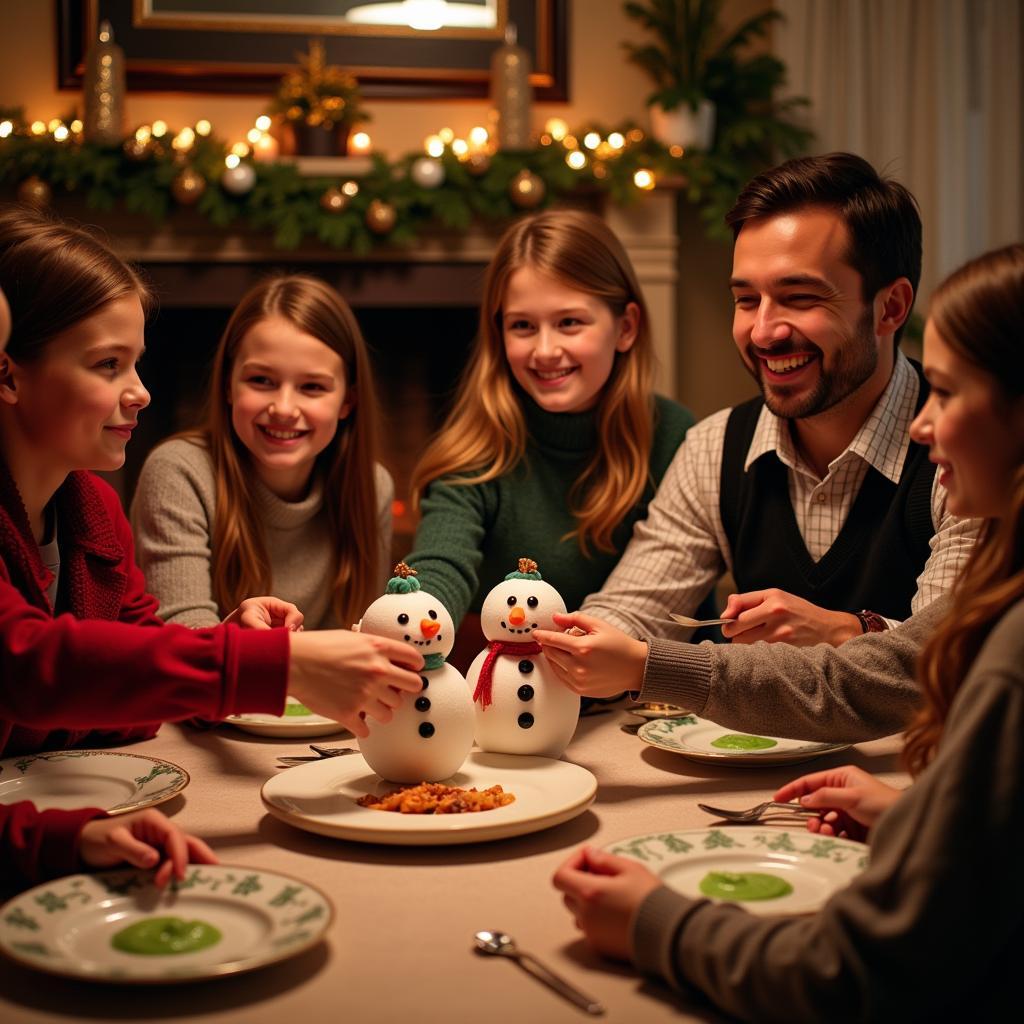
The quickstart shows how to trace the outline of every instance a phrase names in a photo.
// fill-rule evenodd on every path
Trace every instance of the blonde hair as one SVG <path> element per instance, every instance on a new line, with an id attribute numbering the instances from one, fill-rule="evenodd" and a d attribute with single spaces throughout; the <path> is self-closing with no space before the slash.
<path id="1" fill-rule="evenodd" d="M 272 591 L 273 584 L 262 524 L 258 515 L 252 489 L 251 454 L 233 430 L 228 395 L 233 362 L 246 332 L 258 322 L 276 315 L 330 347 L 343 360 L 349 393 L 357 398 L 348 418 L 339 422 L 335 436 L 317 458 L 317 466 L 324 474 L 324 499 L 333 547 L 334 578 L 331 606 L 339 623 L 353 622 L 379 593 L 379 549 L 375 464 L 377 460 L 377 407 L 368 352 L 352 310 L 334 290 L 318 279 L 302 275 L 272 277 L 251 288 L 233 312 L 214 357 L 204 426 L 181 436 L 204 443 L 211 454 L 216 480 L 216 508 L 212 538 L 214 597 L 223 615 L 246 597 Z"/>
<path id="2" fill-rule="evenodd" d="M 516 222 L 501 238 L 486 273 L 477 340 L 461 378 L 455 401 L 447 420 L 413 471 L 412 487 L 414 502 L 434 479 L 454 476 L 450 484 L 473 485 L 502 477 L 514 469 L 524 457 L 527 433 L 523 412 L 515 392 L 504 349 L 502 307 L 511 275 L 526 266 L 567 286 L 601 299 L 618 318 L 632 302 L 640 308 L 637 338 L 627 352 L 618 352 L 596 408 L 598 441 L 592 458 L 570 489 L 570 508 L 577 525 L 566 537 L 575 536 L 584 556 L 592 545 L 599 550 L 613 552 L 612 533 L 640 499 L 649 477 L 650 450 L 653 438 L 653 359 L 646 306 L 633 268 L 620 241 L 600 218 L 585 212 L 567 209 L 546 211 Z"/>
<path id="3" fill-rule="evenodd" d="M 923 650 L 918 665 L 918 678 L 925 704 L 907 730 L 904 759 L 911 772 L 920 773 L 934 757 L 953 701 L 988 635 L 1009 607 L 1024 598 L 1024 464 L 1014 469 L 1008 513 L 998 519 L 985 520 L 965 570 L 955 586 L 952 607 Z M 944 281 L 932 298 L 930 317 L 941 338 L 961 356 L 988 374 L 1000 401 L 1009 404 L 1024 401 L 1024 344 L 1021 340 L 1024 313 L 1024 246 L 1018 244 L 988 253 L 969 262 Z"/>

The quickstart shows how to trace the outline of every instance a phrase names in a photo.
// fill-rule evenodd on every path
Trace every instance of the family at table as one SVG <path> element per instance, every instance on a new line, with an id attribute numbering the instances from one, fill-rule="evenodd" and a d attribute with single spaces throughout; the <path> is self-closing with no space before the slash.
<path id="1" fill-rule="evenodd" d="M 1024 952 L 1024 893 L 1019 866 L 1024 816 L 1024 245 L 988 252 L 953 272 L 930 296 L 921 366 L 899 351 L 920 278 L 923 230 L 913 195 L 855 155 L 839 153 L 791 160 L 750 180 L 726 218 L 735 238 L 731 279 L 734 341 L 759 397 L 701 420 L 654 391 L 654 358 L 644 297 L 623 246 L 600 218 L 561 208 L 521 218 L 501 238 L 484 280 L 479 331 L 446 420 L 412 473 L 421 520 L 407 562 L 452 616 L 466 649 L 479 649 L 482 600 L 520 556 L 530 555 L 573 610 L 530 635 L 561 683 L 584 698 L 671 702 L 735 730 L 846 743 L 903 732 L 912 786 L 899 792 L 854 766 L 797 777 L 774 796 L 813 810 L 810 831 L 869 842 L 870 865 L 812 916 L 753 916 L 734 904 L 681 896 L 639 863 L 587 846 L 569 855 L 553 881 L 589 945 L 745 1020 L 924 1019 L 1015 1005 L 1015 968 Z M 282 712 L 287 694 L 362 737 L 421 693 L 424 659 L 413 644 L 352 630 L 390 575 L 392 481 L 378 459 L 378 408 L 369 356 L 353 311 L 331 287 L 308 275 L 271 276 L 242 297 L 216 347 L 202 424 L 159 445 L 145 462 L 128 517 L 113 489 L 89 471 L 117 470 L 149 394 L 138 371 L 153 297 L 144 280 L 92 233 L 21 208 L 0 211 L 0 562 L 0 757 L 152 738 L 162 722 Z M 7 887 L 118 864 L 155 869 L 158 886 L 184 877 L 187 863 L 216 863 L 215 851 L 153 808 L 113 817 L 96 808 L 45 811 L 25 802 L 0 805 L 0 875 Z M 683 641 L 669 614 L 694 615 L 726 572 L 736 585 L 722 612 L 725 643 Z"/>

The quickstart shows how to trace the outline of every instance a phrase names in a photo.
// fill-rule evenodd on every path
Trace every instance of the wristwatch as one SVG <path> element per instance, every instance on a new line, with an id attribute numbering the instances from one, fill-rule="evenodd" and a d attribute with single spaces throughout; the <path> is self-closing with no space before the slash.
<path id="1" fill-rule="evenodd" d="M 882 616 L 873 611 L 865 609 L 854 613 L 861 625 L 862 633 L 882 632 L 888 630 L 888 625 Z"/>

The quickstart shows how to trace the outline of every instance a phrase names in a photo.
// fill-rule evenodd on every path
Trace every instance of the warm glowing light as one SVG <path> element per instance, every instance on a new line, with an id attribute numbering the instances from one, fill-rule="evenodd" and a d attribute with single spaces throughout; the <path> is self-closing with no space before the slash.
<path id="1" fill-rule="evenodd" d="M 231 153 L 239 157 L 244 157 L 248 155 L 250 150 L 249 146 L 245 143 L 240 142 L 234 144 L 231 148 Z"/>
<path id="2" fill-rule="evenodd" d="M 31 124 L 30 130 L 33 135 L 40 135 L 46 132 L 46 124 L 41 121 L 36 121 Z"/>
<path id="3" fill-rule="evenodd" d="M 465 139 L 457 138 L 451 143 L 452 151 L 460 158 L 461 158 L 467 155 L 469 150 L 469 146 Z"/>
<path id="4" fill-rule="evenodd" d="M 576 149 L 569 152 L 566 156 L 566 162 L 571 169 L 578 170 L 583 169 L 587 163 L 587 156 L 580 150 Z"/>
<path id="5" fill-rule="evenodd" d="M 77 134 L 82 132 L 84 126 L 82 121 L 78 119 L 74 119 L 70 125 L 70 129 L 73 133 Z"/>
<path id="6" fill-rule="evenodd" d="M 279 141 L 269 134 L 263 133 L 253 147 L 253 154 L 255 159 L 259 162 L 271 162 L 277 158 L 279 151 Z"/>
<path id="7" fill-rule="evenodd" d="M 228 169 L 233 169 L 239 166 L 240 162 L 240 157 L 234 153 L 231 153 L 225 157 L 225 164 Z"/>
<path id="8" fill-rule="evenodd" d="M 272 122 L 271 118 L 267 115 L 260 115 L 255 122 L 255 127 L 262 132 L 266 132 L 270 129 Z"/>
<path id="9" fill-rule="evenodd" d="M 563 145 L 567 149 L 577 149 L 579 145 L 577 138 L 572 134 L 566 136 L 561 140 Z"/>
<path id="10" fill-rule="evenodd" d="M 650 190 L 654 188 L 656 183 L 653 172 L 645 168 L 641 168 L 636 171 L 633 176 L 634 183 L 639 189 L 646 190 Z"/>
<path id="11" fill-rule="evenodd" d="M 359 193 L 359 186 L 357 182 L 351 180 L 344 183 L 341 187 L 341 190 L 346 196 L 353 197 Z"/>
<path id="12" fill-rule="evenodd" d="M 586 134 L 583 141 L 585 146 L 589 149 L 593 150 L 597 148 L 601 141 L 601 137 L 599 133 L 593 131 Z"/>
<path id="13" fill-rule="evenodd" d="M 148 142 L 151 137 L 151 131 L 149 125 L 143 125 L 136 130 L 135 135 L 136 141 L 143 143 Z"/>
<path id="14" fill-rule="evenodd" d="M 469 133 L 469 142 L 475 147 L 483 147 L 488 143 L 489 135 L 487 129 L 481 126 L 474 126 Z"/>
<path id="15" fill-rule="evenodd" d="M 644 134 L 642 130 L 638 128 L 633 128 L 628 133 L 628 139 L 632 142 L 637 143 L 642 142 L 644 138 Z"/>
<path id="16" fill-rule="evenodd" d="M 56 131 L 58 127 L 62 125 L 61 120 L 56 118 L 50 120 L 47 126 L 47 130 L 52 133 Z"/>
<path id="17" fill-rule="evenodd" d="M 451 144 L 455 138 L 455 133 L 450 127 L 443 127 L 438 133 L 443 142 L 447 145 Z"/>
<path id="18" fill-rule="evenodd" d="M 182 129 L 172 142 L 172 147 L 177 151 L 184 151 L 189 149 L 195 143 L 195 133 L 193 129 L 187 127 Z"/>
<path id="19" fill-rule="evenodd" d="M 253 128 L 248 131 L 246 135 L 247 141 L 251 144 L 255 145 L 259 140 L 263 133 L 257 128 Z"/>
<path id="20" fill-rule="evenodd" d="M 197 134 L 204 137 L 209 135 L 212 129 L 211 123 L 207 119 L 203 119 L 196 121 L 195 130 Z"/>
<path id="21" fill-rule="evenodd" d="M 562 118 L 552 117 L 547 120 L 544 127 L 544 131 L 557 141 L 563 140 L 568 133 L 568 125 Z"/>
<path id="22" fill-rule="evenodd" d="M 424 141 L 424 150 L 430 157 L 438 158 L 443 155 L 445 147 L 445 143 L 439 135 L 429 135 Z"/>
<path id="23" fill-rule="evenodd" d="M 607 141 L 609 145 L 614 149 L 619 150 L 623 148 L 625 144 L 625 138 L 621 132 L 613 132 L 609 134 Z"/>
<path id="24" fill-rule="evenodd" d="M 54 139 L 59 142 L 66 141 L 70 134 L 69 130 L 65 125 L 61 124 L 53 132 Z"/>
<path id="25" fill-rule="evenodd" d="M 684 154 L 684 147 L 676 144 L 669 147 L 669 154 L 674 158 L 681 158 Z"/>
<path id="26" fill-rule="evenodd" d="M 166 123 L 162 120 L 157 120 L 153 122 L 151 130 L 154 138 L 161 138 L 166 134 L 168 127 Z"/>
<path id="27" fill-rule="evenodd" d="M 354 155 L 364 155 L 370 153 L 372 145 L 372 141 L 370 135 L 363 130 L 354 134 L 350 139 L 348 148 L 350 153 Z"/>
<path id="28" fill-rule="evenodd" d="M 13 122 L 6 120 L 0 123 L 0 138 L 6 138 L 10 136 L 13 130 Z"/>

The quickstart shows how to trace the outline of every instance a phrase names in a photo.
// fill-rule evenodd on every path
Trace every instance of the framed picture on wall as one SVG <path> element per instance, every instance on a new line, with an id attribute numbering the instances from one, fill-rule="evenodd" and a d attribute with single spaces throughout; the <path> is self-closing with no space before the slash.
<path id="1" fill-rule="evenodd" d="M 518 43 L 532 55 L 534 95 L 539 100 L 567 100 L 567 0 L 57 0 L 58 85 L 62 88 L 81 88 L 84 55 L 103 18 L 111 22 L 116 40 L 125 49 L 128 87 L 133 90 L 268 93 L 296 62 L 296 54 L 307 49 L 307 39 L 318 36 L 324 43 L 327 59 L 357 76 L 364 96 L 438 99 L 486 96 L 488 88 L 490 58 L 511 24 L 516 28 Z"/>

